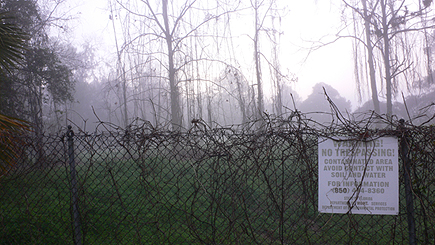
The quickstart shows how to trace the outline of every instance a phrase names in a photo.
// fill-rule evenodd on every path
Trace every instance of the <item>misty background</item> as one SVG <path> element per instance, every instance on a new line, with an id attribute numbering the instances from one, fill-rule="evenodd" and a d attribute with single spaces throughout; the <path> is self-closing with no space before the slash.
<path id="1" fill-rule="evenodd" d="M 321 123 L 329 123 L 331 106 L 326 99 L 325 92 L 339 109 L 351 119 L 369 111 L 405 119 L 416 124 L 428 121 L 434 114 L 435 91 L 433 77 L 434 17 L 432 0 L 405 0 L 401 1 L 381 0 L 316 1 L 248 0 L 238 1 L 216 0 L 199 1 L 191 0 L 112 0 L 84 1 L 62 0 L 1 0 L 1 11 L 14 16 L 3 21 L 15 23 L 29 36 L 23 61 L 9 73 L 2 73 L 0 81 L 0 113 L 29 121 L 37 133 L 59 131 L 71 124 L 87 132 L 94 132 L 101 121 L 125 128 L 133 123 L 148 121 L 154 126 L 178 130 L 191 128 L 193 122 L 200 120 L 211 127 L 241 124 L 261 119 L 266 115 L 289 117 L 296 110 Z"/>

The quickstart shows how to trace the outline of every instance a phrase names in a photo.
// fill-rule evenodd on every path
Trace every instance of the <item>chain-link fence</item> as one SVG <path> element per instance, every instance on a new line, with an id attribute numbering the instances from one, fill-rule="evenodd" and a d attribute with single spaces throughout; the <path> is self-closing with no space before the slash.
<path id="1" fill-rule="evenodd" d="M 15 157 L 15 165 L 0 180 L 0 244 L 7 244 L 383 244 L 410 244 L 414 240 L 420 244 L 435 244 L 435 126 L 400 126 L 400 122 L 371 117 L 357 123 L 347 121 L 328 126 L 316 125 L 297 113 L 296 117 L 269 119 L 239 128 L 208 129 L 201 121 L 195 121 L 191 129 L 182 133 L 157 130 L 147 124 L 131 127 L 127 131 L 107 130 L 94 134 L 88 134 L 69 131 L 59 135 L 21 138 L 22 146 Z M 400 209 L 398 215 L 327 214 L 318 212 L 318 166 L 317 157 L 318 137 L 329 137 L 338 135 L 363 140 L 388 135 L 401 139 L 400 176 Z M 411 199 L 405 200 L 405 176 L 410 176 Z M 374 124 L 388 126 L 383 130 L 370 130 Z M 404 168 L 403 159 L 410 163 L 409 169 Z"/>

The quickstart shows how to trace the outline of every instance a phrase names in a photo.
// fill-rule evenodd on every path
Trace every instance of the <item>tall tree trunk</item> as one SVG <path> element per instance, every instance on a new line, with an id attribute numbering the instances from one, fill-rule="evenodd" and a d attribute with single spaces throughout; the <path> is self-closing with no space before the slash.
<path id="1" fill-rule="evenodd" d="M 162 0 L 163 14 L 164 23 L 165 27 L 165 38 L 167 46 L 168 52 L 168 68 L 170 88 L 171 108 L 171 119 L 172 129 L 175 131 L 180 131 L 182 126 L 181 114 L 180 109 L 178 85 L 176 79 L 176 71 L 174 65 L 174 51 L 172 45 L 172 36 L 171 32 L 169 28 L 169 23 L 167 10 L 168 6 L 168 0 Z"/>
<path id="2" fill-rule="evenodd" d="M 208 87 L 206 88 L 207 92 L 206 94 L 207 100 L 207 116 L 208 126 L 211 128 L 213 128 L 213 119 L 212 114 L 213 110 L 212 105 L 211 90 L 207 84 L 206 86 Z"/>
<path id="3" fill-rule="evenodd" d="M 194 112 L 192 112 L 191 108 L 193 108 L 194 104 L 194 100 L 191 98 L 194 98 L 194 96 L 191 92 L 190 85 L 191 87 L 191 80 L 187 80 L 185 83 L 186 91 L 186 97 L 187 117 L 187 128 L 191 128 L 191 120 L 192 122 Z"/>
<path id="4" fill-rule="evenodd" d="M 33 129 L 36 139 L 35 147 L 36 149 L 37 166 L 43 168 L 45 161 L 45 156 L 43 138 L 43 134 L 44 128 L 43 130 L 42 109 L 42 86 L 38 86 L 31 89 L 29 99 L 32 118 L 33 124 Z"/>
<path id="5" fill-rule="evenodd" d="M 122 70 L 122 79 L 123 99 L 124 115 L 124 119 L 123 117 L 124 123 L 124 127 L 127 128 L 128 124 L 128 118 L 127 101 L 127 83 L 125 73 L 125 68 L 123 65 Z"/>
<path id="6" fill-rule="evenodd" d="M 259 44 L 259 22 L 258 9 L 259 7 L 257 1 L 254 10 L 255 8 L 255 28 L 254 47 L 255 69 L 256 69 L 257 91 L 258 100 L 257 105 L 258 103 L 257 112 L 257 118 L 259 121 L 262 117 L 262 113 L 264 112 L 263 93 L 262 83 L 261 76 L 260 57 Z"/>
<path id="7" fill-rule="evenodd" d="M 126 92 L 127 88 L 125 72 L 125 68 L 122 63 L 121 54 L 120 50 L 119 52 L 118 42 L 116 34 L 116 30 L 114 22 L 114 18 L 112 18 L 112 26 L 114 33 L 116 49 L 117 53 L 118 63 L 117 73 L 119 71 L 121 72 L 122 88 L 122 95 L 123 99 L 122 103 L 123 105 L 124 113 L 122 113 L 122 108 L 121 111 L 121 115 L 123 115 L 123 123 L 125 128 L 127 127 L 128 123 L 127 100 L 127 96 Z M 113 12 L 112 5 L 110 5 L 111 11 L 111 16 L 114 16 Z"/>
<path id="8" fill-rule="evenodd" d="M 426 81 L 430 87 L 431 84 L 433 84 L 432 65 L 432 61 L 431 54 L 432 54 L 431 47 L 432 46 L 429 40 L 429 36 L 426 28 L 427 20 L 427 13 L 426 13 L 424 18 L 422 14 L 421 17 L 421 21 L 424 27 L 424 43 L 426 51 L 425 53 L 426 57 L 427 80 Z M 421 3 L 419 0 L 419 9 L 422 9 Z M 421 85 L 422 84 L 418 85 L 421 86 Z"/>
<path id="9" fill-rule="evenodd" d="M 362 0 L 363 7 L 364 11 L 364 22 L 365 26 L 366 44 L 368 55 L 369 74 L 370 78 L 371 92 L 374 109 L 374 111 L 378 114 L 380 114 L 380 108 L 378 96 L 377 92 L 377 88 L 375 75 L 375 71 L 373 57 L 373 47 L 371 42 L 370 31 L 370 23 L 371 15 L 372 14 L 368 15 L 367 10 L 367 5 L 366 0 Z"/>
<path id="10" fill-rule="evenodd" d="M 197 60 L 196 63 L 196 72 L 195 76 L 197 81 L 197 93 L 196 97 L 197 101 L 197 109 L 198 107 L 197 113 L 197 117 L 200 119 L 202 119 L 203 115 L 202 100 L 202 92 L 200 79 L 199 58 L 200 58 L 198 54 L 198 46 L 196 41 L 195 44 L 195 56 Z"/>
<path id="11" fill-rule="evenodd" d="M 387 5 L 385 1 L 386 0 L 381 0 L 380 3 L 381 3 L 382 13 L 382 32 L 384 44 L 384 54 L 383 52 L 384 58 L 385 76 L 386 86 L 387 108 L 387 117 L 391 117 L 392 115 L 392 80 L 390 62 L 390 45 L 388 31 L 388 26 L 389 24 L 387 20 L 386 5 Z"/>
<path id="12" fill-rule="evenodd" d="M 235 77 L 237 88 L 238 95 L 238 99 L 240 110 L 242 114 L 242 124 L 244 124 L 247 122 L 247 118 L 246 111 L 245 101 L 243 97 L 242 85 L 240 79 L 241 79 L 241 75 Z"/>
<path id="13" fill-rule="evenodd" d="M 273 76 L 272 80 L 275 80 L 274 84 L 275 88 L 275 105 L 276 113 L 278 116 L 282 116 L 282 110 L 283 106 L 282 99 L 282 87 L 283 89 L 282 82 L 282 77 L 279 70 L 278 52 L 277 47 L 277 42 L 274 36 L 273 55 L 273 64 L 274 62 L 273 72 L 274 76 Z"/>

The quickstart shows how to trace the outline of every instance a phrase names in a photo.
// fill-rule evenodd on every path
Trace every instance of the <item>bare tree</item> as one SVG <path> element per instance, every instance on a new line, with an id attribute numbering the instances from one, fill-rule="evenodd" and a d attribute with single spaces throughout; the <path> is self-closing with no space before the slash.
<path id="1" fill-rule="evenodd" d="M 200 2 L 196 0 L 187 0 L 180 2 L 164 0 L 158 1 L 144 0 L 131 5 L 127 5 L 130 1 L 117 0 L 118 4 L 138 21 L 143 23 L 142 29 L 138 30 L 125 46 L 132 45 L 139 40 L 143 38 L 148 38 L 149 42 L 147 43 L 149 50 L 146 55 L 153 56 L 155 61 L 165 68 L 167 76 L 165 76 L 169 84 L 171 125 L 173 130 L 181 130 L 183 123 L 183 116 L 181 92 L 181 83 L 191 81 L 191 77 L 185 77 L 188 64 L 197 61 L 188 57 L 188 40 L 192 38 L 200 38 L 199 30 L 212 20 L 216 20 L 222 16 L 230 12 L 219 6 L 212 8 L 208 8 L 207 2 Z M 189 13 L 193 11 L 197 18 L 194 20 L 189 19 Z M 134 28 L 133 23 L 129 23 L 133 25 L 129 28 Z"/>
<path id="2" fill-rule="evenodd" d="M 371 39 L 370 26 L 370 22 L 372 14 L 372 13 L 369 14 L 367 10 L 367 0 L 362 0 L 363 10 L 364 23 L 365 31 L 366 42 L 367 54 L 367 61 L 369 68 L 369 74 L 371 90 L 371 95 L 375 112 L 379 114 L 380 114 L 380 108 L 378 96 L 378 92 L 376 82 L 376 77 L 374 65 L 373 54 L 373 47 Z"/>
<path id="3" fill-rule="evenodd" d="M 269 12 L 272 6 L 272 2 L 270 2 L 265 14 L 261 18 L 259 11 L 261 6 L 263 5 L 264 1 L 256 0 L 251 0 L 251 5 L 254 11 L 255 25 L 254 37 L 252 38 L 254 45 L 254 51 L 255 71 L 256 75 L 257 95 L 257 111 L 258 115 L 257 116 L 259 120 L 261 118 L 264 111 L 263 85 L 261 67 L 261 62 L 260 39 L 260 33 L 263 28 L 264 22 L 267 16 L 267 12 Z"/>
<path id="4" fill-rule="evenodd" d="M 248 82 L 241 72 L 241 71 L 234 67 L 229 65 L 225 69 L 222 73 L 220 77 L 220 85 L 226 89 L 226 93 L 227 97 L 225 100 L 227 102 L 231 105 L 234 100 L 238 106 L 239 112 L 240 110 L 241 122 L 243 124 L 248 122 L 249 115 L 248 110 L 248 104 L 250 99 L 248 94 L 249 88 Z"/>
<path id="5" fill-rule="evenodd" d="M 112 27 L 114 32 L 114 36 L 116 49 L 117 61 L 117 70 L 116 68 L 117 73 L 116 78 L 117 76 L 117 80 L 120 80 L 122 91 L 122 100 L 121 104 L 123 109 L 123 118 L 122 123 L 123 121 L 123 125 L 125 128 L 129 124 L 128 119 L 127 98 L 127 85 L 126 70 L 125 65 L 122 60 L 122 53 L 119 46 L 118 41 L 117 33 L 115 23 L 115 16 L 114 12 L 113 7 L 110 0 L 110 11 L 111 13 L 110 18 L 112 23 Z"/>
<path id="6" fill-rule="evenodd" d="M 356 32 L 353 37 L 365 46 L 367 51 L 367 62 L 369 66 L 369 73 L 370 83 L 375 111 L 379 112 L 379 104 L 377 87 L 374 64 L 377 58 L 382 67 L 383 71 L 379 70 L 378 76 L 384 81 L 386 99 L 387 103 L 387 115 L 391 116 L 393 112 L 392 102 L 392 98 L 398 87 L 399 75 L 404 74 L 410 70 L 414 71 L 414 68 L 420 65 L 418 60 L 412 60 L 408 37 L 412 33 L 418 33 L 434 26 L 430 26 L 426 25 L 428 19 L 422 18 L 429 10 L 430 1 L 426 1 L 424 6 L 414 4 L 410 1 L 403 0 L 399 1 L 385 0 L 365 0 L 361 1 L 362 9 L 357 2 L 352 4 L 343 0 L 346 6 L 359 16 L 363 23 L 365 31 L 365 38 L 360 38 Z M 375 52 L 374 48 L 378 49 Z"/>
<path id="7" fill-rule="evenodd" d="M 274 106 L 273 110 L 277 112 L 278 115 L 282 114 L 283 103 L 282 100 L 282 87 L 284 80 L 289 80 L 289 77 L 282 73 L 280 67 L 278 49 L 279 51 L 279 36 L 277 40 L 277 35 L 281 35 L 281 31 L 275 27 L 275 19 L 281 19 L 285 13 L 285 9 L 278 7 L 275 0 L 250 0 L 251 7 L 254 13 L 254 34 L 252 38 L 254 49 L 255 75 L 256 94 L 257 98 L 256 103 L 256 116 L 257 120 L 262 118 L 265 108 L 263 86 L 268 83 L 265 79 L 267 73 L 267 69 L 263 75 L 262 67 L 265 67 L 260 63 L 264 62 L 269 69 L 269 74 L 271 83 L 269 84 L 274 90 L 273 100 L 274 102 Z M 270 56 L 261 51 L 266 47 L 269 47 L 272 52 Z M 262 34 L 266 37 L 263 42 L 260 42 L 260 38 Z M 254 90 L 252 94 L 255 95 Z"/>
<path id="8" fill-rule="evenodd" d="M 276 115 L 282 115 L 285 102 L 283 101 L 285 97 L 285 86 L 286 82 L 295 82 L 297 79 L 294 74 L 284 74 L 281 67 L 280 60 L 280 52 L 281 36 L 283 35 L 283 31 L 281 31 L 281 20 L 285 13 L 283 15 L 283 9 L 279 8 L 274 0 L 273 5 L 273 9 L 271 12 L 271 28 L 268 29 L 268 36 L 270 40 L 272 46 L 271 51 L 271 57 L 272 61 L 270 62 L 269 67 L 273 92 L 272 98 L 273 102 L 273 109 Z M 278 27 L 276 27 L 276 20 L 278 20 Z M 287 94 L 288 97 L 292 94 Z"/>

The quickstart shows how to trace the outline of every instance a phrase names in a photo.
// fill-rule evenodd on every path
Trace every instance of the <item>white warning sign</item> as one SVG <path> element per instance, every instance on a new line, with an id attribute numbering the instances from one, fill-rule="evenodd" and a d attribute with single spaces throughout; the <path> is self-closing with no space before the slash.
<path id="1" fill-rule="evenodd" d="M 363 214 L 392 215 L 397 215 L 399 211 L 399 187 L 398 164 L 398 142 L 397 138 L 391 137 L 382 137 L 371 141 L 356 141 L 343 138 L 329 139 L 319 138 L 318 151 L 319 188 L 318 209 L 320 213 L 342 213 Z"/>

